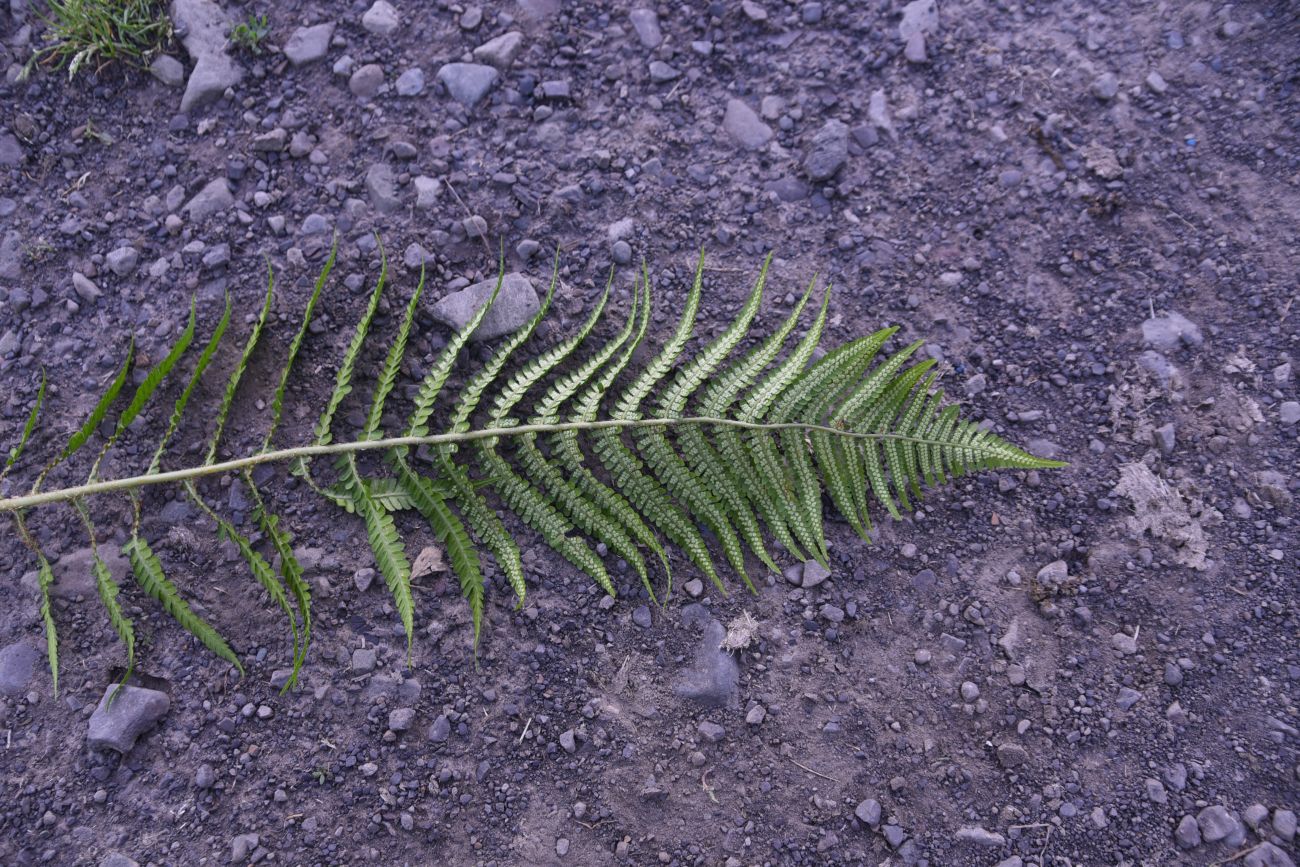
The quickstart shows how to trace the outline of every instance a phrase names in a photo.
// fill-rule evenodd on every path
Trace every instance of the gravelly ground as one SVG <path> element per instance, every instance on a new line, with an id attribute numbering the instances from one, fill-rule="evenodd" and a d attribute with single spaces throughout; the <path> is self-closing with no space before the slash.
<path id="1" fill-rule="evenodd" d="M 319 623 L 303 688 L 281 697 L 270 681 L 292 653 L 280 620 L 185 500 L 151 496 L 144 526 L 172 576 L 249 661 L 239 682 L 131 587 L 123 595 L 144 644 L 140 684 L 169 694 L 169 710 L 124 756 L 87 744 L 88 719 L 123 658 L 86 577 L 86 537 L 66 513 L 37 516 L 33 529 L 60 571 L 61 692 L 53 697 L 27 552 L 9 529 L 0 538 L 0 565 L 14 590 L 0 615 L 0 862 L 7 864 L 823 864 L 1040 865 L 1293 864 L 1300 779 L 1296 402 L 1300 29 L 1292 3 L 943 3 L 936 17 L 887 2 L 662 3 L 632 14 L 621 4 L 530 0 L 483 8 L 397 0 L 392 10 L 322 2 L 223 4 L 216 24 L 270 12 L 268 50 L 224 66 L 221 28 L 205 43 L 199 0 L 178 3 L 190 32 L 157 74 L 16 77 L 42 30 L 25 0 L 10 0 L 0 22 L 0 334 L 0 443 L 15 440 L 45 369 L 49 411 L 31 454 L 52 454 L 104 388 L 130 337 L 154 360 L 182 327 L 190 295 L 209 329 L 230 291 L 241 341 L 274 266 L 277 314 L 251 383 L 266 395 L 334 231 L 340 260 L 306 346 L 281 441 L 305 440 L 378 264 L 378 232 L 404 298 L 426 262 L 432 299 L 494 273 L 496 250 L 541 285 L 559 245 L 563 280 L 550 335 L 570 331 L 598 296 L 611 262 L 648 261 L 661 299 L 653 336 L 666 336 L 701 243 L 710 254 L 701 334 L 717 333 L 738 307 L 768 250 L 776 253 L 764 330 L 773 327 L 815 273 L 834 286 L 828 344 L 892 324 L 946 363 L 948 391 L 1030 450 L 1071 461 L 1064 472 L 988 474 L 930 494 L 915 518 L 881 525 L 872 546 L 832 524 L 833 575 L 818 585 L 794 563 L 754 595 L 676 592 L 663 610 L 645 607 L 627 573 L 615 605 L 525 532 L 532 593 L 520 612 L 496 575 L 477 667 L 454 581 L 438 575 L 417 582 L 417 641 L 408 671 L 395 612 L 373 574 L 362 528 L 276 473 L 265 480 L 310 572 Z M 721 626 L 746 612 L 760 622 L 758 640 L 731 660 L 713 651 Z M 148 454 L 165 419 L 153 412 L 106 471 L 126 472 Z M 260 444 L 265 404 L 240 403 L 230 448 Z M 103 501 L 96 516 L 106 550 L 130 530 L 129 504 Z M 417 365 L 430 361 L 448 333 L 424 310 L 412 343 Z M 209 491 L 235 517 L 248 515 L 247 492 L 227 482 Z M 196 457 L 205 432 L 195 423 L 178 441 Z M 633 269 L 620 269 L 614 301 L 625 308 Z M 495 62 L 496 73 L 444 64 Z M 398 300 L 378 324 L 396 328 Z"/>

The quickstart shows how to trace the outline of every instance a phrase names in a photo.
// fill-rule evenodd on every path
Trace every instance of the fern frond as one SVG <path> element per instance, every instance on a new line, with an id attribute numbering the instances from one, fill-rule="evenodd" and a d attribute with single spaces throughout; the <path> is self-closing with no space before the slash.
<path id="1" fill-rule="evenodd" d="M 438 492 L 429 479 L 419 476 L 410 469 L 403 458 L 398 457 L 395 462 L 399 483 L 415 507 L 428 522 L 438 542 L 444 546 L 463 595 L 470 608 L 473 627 L 473 646 L 477 648 L 480 636 L 483 607 L 484 582 L 478 554 L 462 522 L 446 505 L 444 495 Z"/>
<path id="2" fill-rule="evenodd" d="M 413 645 L 414 627 L 414 606 L 411 588 L 411 567 L 391 513 L 372 498 L 368 486 L 360 475 L 353 454 L 341 455 L 336 464 L 342 482 L 350 491 L 358 512 L 366 527 L 367 535 L 379 569 L 392 596 L 407 637 L 408 658 Z"/>
<path id="3" fill-rule="evenodd" d="M 379 277 L 362 318 L 355 327 L 352 339 L 347 348 L 336 373 L 335 385 L 327 401 L 326 405 L 314 430 L 316 443 L 320 445 L 328 444 L 332 439 L 331 429 L 334 416 L 342 402 L 352 390 L 351 379 L 355 365 L 380 302 L 387 277 L 387 260 L 380 245 L 381 269 Z"/>
<path id="4" fill-rule="evenodd" d="M 296 685 L 310 646 L 312 630 L 311 603 L 310 589 L 304 578 L 303 569 L 293 550 L 290 538 L 279 525 L 279 516 L 270 512 L 265 505 L 249 473 L 245 481 L 255 498 L 256 506 L 254 516 L 263 533 L 269 538 L 279 558 L 279 573 L 293 598 L 302 622 L 301 639 L 295 654 L 290 675 L 281 689 L 281 694 L 286 693 Z"/>
<path id="5" fill-rule="evenodd" d="M 113 438 L 119 437 L 137 417 L 156 390 L 191 344 L 196 326 L 196 309 L 195 302 L 192 298 L 187 325 L 171 348 L 167 355 L 152 368 L 138 387 L 126 409 L 119 418 Z"/>
<path id="6" fill-rule="evenodd" d="M 160 603 L 168 615 L 198 640 L 215 655 L 233 665 L 242 675 L 245 671 L 238 658 L 218 631 L 193 612 L 181 596 L 175 585 L 166 578 L 160 562 L 144 538 L 134 535 L 122 548 L 130 563 L 137 582 L 144 591 Z"/>
<path id="7" fill-rule="evenodd" d="M 211 465 L 215 462 L 219 445 L 237 390 L 259 340 L 268 318 L 272 303 L 274 284 L 274 273 L 268 264 L 268 273 L 267 288 L 261 308 L 238 361 L 229 378 L 221 401 L 217 409 L 215 426 L 204 461 L 204 465 Z"/>
<path id="8" fill-rule="evenodd" d="M 270 406 L 271 417 L 261 450 L 269 449 L 282 415 L 284 398 L 289 377 L 299 351 L 309 329 L 315 308 L 334 265 L 338 246 L 337 236 L 335 237 L 328 257 L 308 299 L 299 327 L 291 341 L 284 366 Z M 268 262 L 268 271 L 272 270 Z"/>
<path id="9" fill-rule="evenodd" d="M 375 387 L 373 399 L 363 437 L 369 439 L 379 438 L 382 434 L 381 430 L 383 410 L 387 398 L 395 384 L 419 301 L 424 289 L 425 281 L 425 271 L 422 265 L 419 282 L 409 302 L 396 337 L 391 347 Z"/>
<path id="10" fill-rule="evenodd" d="M 125 683 L 133 672 L 135 657 L 135 639 L 133 623 L 123 612 L 118 601 L 119 587 L 113 579 L 107 566 L 95 550 L 92 562 L 92 567 L 97 593 L 108 615 L 110 623 L 125 647 L 127 654 L 126 671 L 120 682 Z"/>
<path id="11" fill-rule="evenodd" d="M 166 429 L 154 454 L 146 473 L 151 474 L 159 470 L 164 452 L 171 439 L 181 422 L 185 410 L 195 388 L 209 365 L 230 322 L 232 311 L 231 297 L 227 292 L 223 314 L 201 354 L 186 386 L 176 401 Z"/>
<path id="12" fill-rule="evenodd" d="M 77 452 L 97 429 L 104 419 L 109 408 L 116 399 L 125 383 L 134 359 L 134 338 L 132 337 L 128 345 L 128 350 L 122 365 L 115 377 L 102 395 L 81 427 L 69 439 L 61 453 L 43 471 L 34 488 L 39 488 L 42 481 L 51 469 Z"/>
<path id="13" fill-rule="evenodd" d="M 42 407 L 45 395 L 47 382 L 44 370 L 42 370 L 41 379 L 36 398 L 20 436 L 19 442 L 11 448 L 3 468 L 0 471 L 0 482 L 5 478 L 21 456 L 36 427 L 40 411 Z"/>

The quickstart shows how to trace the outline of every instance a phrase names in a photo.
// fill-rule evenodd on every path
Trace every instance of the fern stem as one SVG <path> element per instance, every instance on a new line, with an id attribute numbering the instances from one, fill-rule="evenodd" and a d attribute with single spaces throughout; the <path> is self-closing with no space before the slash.
<path id="1" fill-rule="evenodd" d="M 728 427 L 756 431 L 797 430 L 807 432 L 819 431 L 845 438 L 882 442 L 895 441 L 942 448 L 950 444 L 943 439 L 881 432 L 862 432 L 803 422 L 748 422 L 725 418 L 700 416 L 672 418 L 612 419 L 520 425 L 419 436 L 404 436 L 370 440 L 308 445 L 263 452 L 246 457 L 170 471 L 111 480 L 100 480 L 81 485 L 37 493 L 0 499 L 0 512 L 12 512 L 36 506 L 116 491 L 136 489 L 145 486 L 187 481 L 202 477 L 246 469 L 260 464 L 322 456 L 428 445 L 458 444 L 478 440 L 536 434 L 543 435 L 561 432 L 620 429 L 670 428 L 688 425 Z M 1052 468 L 1066 466 L 1063 462 L 1034 458 L 1024 468 Z M 973 458 L 982 454 L 997 458 L 997 448 L 982 448 L 977 444 L 971 448 Z"/>

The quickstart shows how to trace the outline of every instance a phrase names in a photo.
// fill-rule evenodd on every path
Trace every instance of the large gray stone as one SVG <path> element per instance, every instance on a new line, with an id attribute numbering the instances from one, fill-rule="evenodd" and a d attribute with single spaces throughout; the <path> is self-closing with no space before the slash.
<path id="1" fill-rule="evenodd" d="M 293 66 L 297 67 L 321 60 L 326 56 L 335 28 L 333 21 L 306 27 L 300 27 L 295 30 L 283 46 L 283 52 Z"/>
<path id="2" fill-rule="evenodd" d="M 521 50 L 524 39 L 522 32 L 511 31 L 494 38 L 474 49 L 473 56 L 475 60 L 503 71 L 510 67 Z"/>
<path id="3" fill-rule="evenodd" d="M 87 739 L 88 746 L 93 749 L 111 749 L 123 754 L 128 753 L 140 735 L 149 730 L 166 715 L 170 707 L 170 700 L 167 694 L 156 690 L 130 686 L 119 687 L 115 684 L 108 687 L 98 706 L 90 718 Z"/>
<path id="4" fill-rule="evenodd" d="M 228 24 L 227 17 L 218 4 L 212 0 L 174 0 L 172 7 L 172 20 L 178 31 L 186 33 L 181 40 L 194 63 L 181 103 L 181 111 L 186 112 L 218 100 L 227 88 L 235 87 L 242 79 L 243 70 L 226 52 L 227 39 L 225 31 Z"/>
<path id="5" fill-rule="evenodd" d="M 438 78 L 446 86 L 449 93 L 455 100 L 468 107 L 474 107 L 485 97 L 498 78 L 497 69 L 491 66 L 469 63 L 449 63 L 441 67 L 438 72 Z"/>
<path id="6" fill-rule="evenodd" d="M 1241 823 L 1235 815 L 1222 805 L 1212 805 L 1204 808 L 1197 814 L 1196 820 L 1203 839 L 1207 842 L 1215 842 L 1237 834 L 1241 829 Z"/>
<path id="7" fill-rule="evenodd" d="M 540 300 L 530 281 L 522 273 L 505 274 L 497 299 L 472 336 L 473 341 L 484 341 L 512 333 L 525 325 L 540 310 Z M 484 305 L 491 296 L 498 280 L 494 279 L 485 280 L 443 297 L 433 307 L 434 318 L 459 332 L 464 329 L 478 309 Z"/>
<path id="8" fill-rule="evenodd" d="M 54 579 L 50 592 L 53 597 L 71 601 L 91 598 L 97 594 L 92 568 L 93 560 L 93 551 L 88 547 L 69 552 L 53 563 L 51 569 Z M 122 584 L 129 574 L 129 563 L 115 546 L 105 545 L 99 548 L 99 554 L 115 583 Z M 25 591 L 37 592 L 39 584 L 39 573 L 34 570 L 25 574 L 20 582 Z"/>
<path id="9" fill-rule="evenodd" d="M 234 204 L 234 199 L 227 181 L 223 178 L 216 178 L 207 184 L 184 205 L 182 209 L 192 221 L 199 222 L 223 212 Z"/>
<path id="10" fill-rule="evenodd" d="M 804 162 L 804 167 L 811 180 L 818 182 L 828 180 L 837 174 L 848 158 L 849 127 L 837 119 L 830 119 L 813 135 Z"/>
<path id="11" fill-rule="evenodd" d="M 736 143 L 747 149 L 758 149 L 767 144 L 773 137 L 773 132 L 760 118 L 758 114 L 746 103 L 739 99 L 732 98 L 728 100 L 723 119 L 723 127 Z"/>
<path id="12" fill-rule="evenodd" d="M 0 694 L 11 695 L 21 694 L 31 679 L 39 654 L 31 645 L 19 642 L 0 649 Z"/>

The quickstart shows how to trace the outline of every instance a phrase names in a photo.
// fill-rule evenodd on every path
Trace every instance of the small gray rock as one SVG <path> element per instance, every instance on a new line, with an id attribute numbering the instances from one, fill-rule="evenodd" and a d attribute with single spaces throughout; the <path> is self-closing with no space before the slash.
<path id="1" fill-rule="evenodd" d="M 384 82 L 384 75 L 382 67 L 377 64 L 367 64 L 355 70 L 349 78 L 349 89 L 352 94 L 359 99 L 366 100 L 373 99 L 379 92 Z"/>
<path id="2" fill-rule="evenodd" d="M 700 735 L 706 740 L 711 743 L 716 743 L 721 741 L 725 736 L 726 732 L 724 727 L 716 723 L 709 721 L 704 721 L 699 724 L 697 729 Z"/>
<path id="3" fill-rule="evenodd" d="M 747 713 L 745 720 L 748 725 L 755 726 L 761 725 L 765 720 L 767 713 L 766 709 L 761 705 L 754 705 Z"/>
<path id="4" fill-rule="evenodd" d="M 532 283 L 521 273 L 515 272 L 505 275 L 497 299 L 472 336 L 473 341 L 489 340 L 515 332 L 528 322 L 540 308 L 540 302 Z M 458 332 L 465 328 L 477 310 L 489 300 L 497 282 L 496 278 L 485 280 L 444 297 L 435 304 L 432 311 L 434 318 Z"/>
<path id="5" fill-rule="evenodd" d="M 396 11 L 393 6 L 384 0 L 375 0 L 374 4 L 362 15 L 362 26 L 369 33 L 380 36 L 390 36 L 399 28 L 400 22 Z"/>
<path id="6" fill-rule="evenodd" d="M 868 111 L 868 120 L 872 127 L 888 133 L 891 138 L 896 138 L 897 134 L 889 107 L 887 97 L 883 89 L 877 89 L 869 96 Z"/>
<path id="7" fill-rule="evenodd" d="M 1281 404 L 1279 408 L 1279 418 L 1282 424 L 1289 426 L 1300 422 L 1300 402 L 1292 401 L 1286 401 Z"/>
<path id="8" fill-rule="evenodd" d="M 377 651 L 373 648 L 358 648 L 353 651 L 352 656 L 351 665 L 353 670 L 363 673 L 373 672 L 377 664 Z"/>
<path id="9" fill-rule="evenodd" d="M 120 277 L 127 277 L 136 269 L 139 259 L 139 252 L 132 247 L 126 246 L 110 251 L 105 258 L 106 264 L 110 271 Z"/>
<path id="10" fill-rule="evenodd" d="M 242 80 L 243 70 L 226 52 L 228 19 L 220 6 L 213 0 L 175 0 L 172 4 L 172 22 L 178 33 L 185 33 L 180 39 L 194 62 L 180 105 L 182 113 L 202 107 L 221 98 L 227 89 L 235 87 Z"/>
<path id="11" fill-rule="evenodd" d="M 172 56 L 163 54 L 155 58 L 150 65 L 150 72 L 156 79 L 166 86 L 171 87 L 179 87 L 185 82 L 185 75 L 184 68 L 181 62 Z"/>
<path id="12" fill-rule="evenodd" d="M 1104 101 L 1108 101 L 1112 99 L 1117 95 L 1119 88 L 1119 81 L 1116 75 L 1111 72 L 1106 72 L 1096 78 L 1091 85 L 1091 90 L 1094 96 L 1100 100 Z"/>
<path id="13" fill-rule="evenodd" d="M 928 59 L 924 32 L 914 32 L 906 40 L 904 51 L 904 57 L 910 63 L 918 65 L 926 63 Z"/>
<path id="14" fill-rule="evenodd" d="M 903 9 L 902 19 L 899 25 L 899 39 L 905 42 L 914 34 L 928 34 L 937 33 L 939 26 L 939 15 L 936 0 L 912 0 Z"/>
<path id="15" fill-rule="evenodd" d="M 209 105 L 222 97 L 227 89 L 236 86 L 242 78 L 242 72 L 230 57 L 223 53 L 205 55 L 198 58 L 194 68 L 191 72 L 181 102 L 181 112 L 187 112 Z"/>
<path id="16" fill-rule="evenodd" d="M 773 137 L 773 132 L 760 118 L 758 114 L 746 103 L 739 99 L 733 98 L 728 100 L 723 119 L 723 128 L 735 142 L 744 148 L 752 150 L 765 146 Z"/>
<path id="17" fill-rule="evenodd" d="M 979 698 L 980 691 L 977 685 L 971 681 L 964 681 L 960 687 L 960 695 L 964 702 L 973 702 Z"/>
<path id="18" fill-rule="evenodd" d="M 854 814 L 863 823 L 872 828 L 877 828 L 880 824 L 882 817 L 882 808 L 880 803 L 874 799 L 866 799 L 859 803 L 855 809 Z"/>
<path id="19" fill-rule="evenodd" d="M 1029 760 L 1028 752 L 1021 746 L 1013 743 L 1003 743 L 997 747 L 997 757 L 1000 765 L 1006 769 L 1012 769 L 1025 765 Z"/>
<path id="20" fill-rule="evenodd" d="M 684 622 L 700 623 L 703 627 L 703 634 L 692 664 L 674 681 L 673 690 L 676 695 L 708 707 L 724 707 L 735 703 L 739 676 L 738 666 L 732 655 L 719 649 L 727 631 L 701 604 L 694 603 L 683 607 L 681 617 Z"/>
<path id="21" fill-rule="evenodd" d="M 633 10 L 629 13 L 629 18 L 632 25 L 642 46 L 648 49 L 655 49 L 662 43 L 663 38 L 657 13 L 653 9 L 641 8 Z"/>
<path id="22" fill-rule="evenodd" d="M 102 293 L 97 284 L 84 275 L 78 272 L 74 272 L 72 276 L 72 283 L 74 291 L 83 301 L 92 302 L 97 298 L 101 297 Z"/>
<path id="23" fill-rule="evenodd" d="M 1175 842 L 1181 849 L 1192 849 L 1201 844 L 1201 835 L 1197 821 L 1192 815 L 1184 815 L 1174 833 Z"/>
<path id="24" fill-rule="evenodd" d="M 1142 698 L 1142 694 L 1136 690 L 1123 686 L 1120 690 L 1115 703 L 1123 710 L 1129 710 Z"/>
<path id="25" fill-rule="evenodd" d="M 199 222 L 223 212 L 233 206 L 234 199 L 227 181 L 223 178 L 216 178 L 207 184 L 184 205 L 182 209 L 192 221 Z"/>
<path id="26" fill-rule="evenodd" d="M 614 262 L 619 265 L 628 265 L 632 260 L 632 248 L 626 241 L 620 240 L 612 244 L 611 252 Z"/>
<path id="27" fill-rule="evenodd" d="M 423 176 L 416 176 L 412 182 L 416 191 L 416 207 L 425 210 L 432 208 L 436 206 L 442 183 L 439 179 Z"/>
<path id="28" fill-rule="evenodd" d="M 1203 336 L 1199 327 L 1178 312 L 1171 312 L 1144 321 L 1142 325 L 1143 339 L 1147 345 L 1162 352 L 1172 352 L 1183 346 L 1193 348 L 1201 346 L 1203 342 Z"/>
<path id="29" fill-rule="evenodd" d="M 441 743 L 447 741 L 451 730 L 450 722 L 447 716 L 444 714 L 438 716 L 431 725 L 428 732 L 429 740 L 435 743 Z"/>
<path id="30" fill-rule="evenodd" d="M 665 83 L 679 78 L 681 74 L 676 68 L 663 61 L 656 60 L 649 63 L 649 74 L 652 81 L 658 83 Z"/>
<path id="31" fill-rule="evenodd" d="M 334 21 L 321 24 L 297 28 L 283 46 L 283 52 L 292 65 L 296 67 L 319 61 L 326 56 L 335 30 Z"/>
<path id="32" fill-rule="evenodd" d="M 1294 811 L 1280 807 L 1273 810 L 1272 825 L 1275 833 L 1288 843 L 1295 839 L 1297 832 L 1297 817 Z"/>
<path id="33" fill-rule="evenodd" d="M 388 722 L 388 728 L 395 732 L 403 732 L 410 729 L 414 721 L 417 712 L 412 708 L 397 708 L 389 713 Z"/>
<path id="34" fill-rule="evenodd" d="M 202 790 L 210 789 L 215 784 L 216 776 L 214 768 L 209 764 L 205 763 L 200 766 L 197 771 L 195 777 L 195 786 Z"/>
<path id="35" fill-rule="evenodd" d="M 1196 820 L 1202 838 L 1207 842 L 1216 842 L 1237 834 L 1241 829 L 1241 824 L 1237 817 L 1223 805 L 1212 805 L 1204 808 L 1197 815 Z"/>
<path id="36" fill-rule="evenodd" d="M 1243 811 L 1242 816 L 1243 821 L 1254 831 L 1259 832 L 1268 818 L 1269 814 L 1268 808 L 1262 804 L 1256 803 Z"/>
<path id="37" fill-rule="evenodd" d="M 138 737 L 150 729 L 168 713 L 170 706 L 170 698 L 165 692 L 133 686 L 118 687 L 115 683 L 106 688 L 104 696 L 90 718 L 87 739 L 88 746 L 92 749 L 111 749 L 123 754 L 128 753 L 134 745 Z"/>
<path id="38" fill-rule="evenodd" d="M 849 127 L 837 119 L 829 119 L 813 137 L 804 160 L 804 168 L 811 180 L 815 182 L 825 181 L 835 176 L 846 162 L 848 157 Z"/>
<path id="39" fill-rule="evenodd" d="M 1295 867 L 1295 862 L 1286 852 L 1271 842 L 1266 841 L 1245 854 L 1242 860 L 1243 867 Z"/>
<path id="40" fill-rule="evenodd" d="M 23 693 L 32 676 L 39 654 L 37 650 L 28 644 L 19 642 L 0 649 L 0 694 L 14 696 Z"/>
<path id="41" fill-rule="evenodd" d="M 1153 803 L 1164 804 L 1168 802 L 1168 795 L 1163 785 L 1159 780 L 1152 778 L 1147 778 L 1144 782 L 1144 788 L 1147 799 Z"/>
<path id="42" fill-rule="evenodd" d="M 474 49 L 473 54 L 474 59 L 479 62 L 503 71 L 510 67 L 521 50 L 524 39 L 522 32 L 512 31 L 494 38 Z"/>
<path id="43" fill-rule="evenodd" d="M 1159 448 L 1162 454 L 1167 456 L 1173 453 L 1176 446 L 1176 427 L 1175 423 L 1171 422 L 1153 430 L 1152 434 L 1153 444 Z"/>
<path id="44" fill-rule="evenodd" d="M 804 562 L 800 577 L 800 586 L 807 589 L 817 587 L 830 578 L 832 573 L 817 560 L 809 560 Z"/>
<path id="45" fill-rule="evenodd" d="M 15 136 L 7 134 L 0 134 L 0 166 L 16 166 L 22 163 L 26 156 L 26 152 Z"/>
<path id="46" fill-rule="evenodd" d="M 447 63 L 439 69 L 437 77 L 446 87 L 450 96 L 464 106 L 472 108 L 484 99 L 499 76 L 497 69 L 492 66 L 470 63 Z"/>
<path id="47" fill-rule="evenodd" d="M 571 754 L 575 753 L 577 749 L 576 735 L 573 729 L 568 729 L 560 735 L 559 740 L 560 746 L 566 753 Z"/>
<path id="48" fill-rule="evenodd" d="M 115 851 L 110 851 L 99 862 L 98 867 L 139 867 L 138 862 L 122 853 Z"/>
<path id="49" fill-rule="evenodd" d="M 980 826 L 968 826 L 957 829 L 954 836 L 957 841 L 971 843 L 978 845 L 992 847 L 1002 847 L 1007 840 L 1002 834 L 990 831 Z"/>
<path id="50" fill-rule="evenodd" d="M 417 96 L 425 90 L 425 77 L 423 71 L 418 67 L 414 67 L 402 73 L 398 78 L 395 84 L 397 94 L 404 97 L 412 97 Z"/>
<path id="51" fill-rule="evenodd" d="M 401 201 L 398 195 L 396 179 L 391 168 L 387 164 L 377 163 L 370 166 L 367 172 L 365 180 L 366 189 L 372 205 L 381 213 L 392 213 L 400 208 Z"/>
<path id="52" fill-rule="evenodd" d="M 641 628 L 646 629 L 651 627 L 652 623 L 651 613 L 649 607 L 643 604 L 636 607 L 632 614 L 632 619 L 634 624 Z"/>
<path id="53" fill-rule="evenodd" d="M 887 825 L 882 829 L 882 833 L 891 848 L 897 849 L 907 840 L 907 834 L 899 825 Z"/>
<path id="54" fill-rule="evenodd" d="M 232 840 L 231 853 L 231 862 L 236 864 L 244 861 L 257 849 L 260 843 L 260 837 L 257 833 L 240 834 Z"/>

